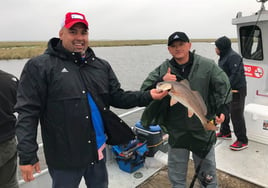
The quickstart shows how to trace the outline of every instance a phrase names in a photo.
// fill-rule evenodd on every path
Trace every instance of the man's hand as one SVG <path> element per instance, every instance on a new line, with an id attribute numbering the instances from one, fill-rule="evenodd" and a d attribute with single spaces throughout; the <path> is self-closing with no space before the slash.
<path id="1" fill-rule="evenodd" d="M 221 112 L 220 116 L 216 116 L 215 119 L 215 123 L 218 124 L 222 124 L 220 123 L 224 122 L 225 118 L 225 115 L 222 113 Z"/>
<path id="2" fill-rule="evenodd" d="M 29 182 L 35 179 L 33 175 L 34 171 L 38 173 L 42 172 L 40 170 L 40 163 L 38 162 L 33 165 L 21 165 L 19 166 L 21 171 L 22 176 L 25 182 Z"/>
<path id="3" fill-rule="evenodd" d="M 176 81 L 177 80 L 176 75 L 172 74 L 171 75 L 171 71 L 170 67 L 169 67 L 166 74 L 164 75 L 162 79 L 165 81 Z"/>
<path id="4" fill-rule="evenodd" d="M 168 93 L 168 91 L 161 91 L 157 89 L 151 89 L 150 92 L 151 95 L 154 100 L 160 100 L 165 97 Z"/>

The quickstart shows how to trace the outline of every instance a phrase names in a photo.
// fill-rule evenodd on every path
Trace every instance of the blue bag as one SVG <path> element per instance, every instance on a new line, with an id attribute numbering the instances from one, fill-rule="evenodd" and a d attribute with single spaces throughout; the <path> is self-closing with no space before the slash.
<path id="1" fill-rule="evenodd" d="M 135 171 L 144 166 L 145 158 L 146 158 L 146 154 L 148 151 L 147 145 L 145 142 L 141 142 L 137 139 L 133 139 L 135 140 L 131 140 L 128 144 L 124 145 L 116 145 L 112 146 L 112 150 L 116 157 L 116 160 L 118 164 L 120 169 L 126 172 L 131 173 Z"/>

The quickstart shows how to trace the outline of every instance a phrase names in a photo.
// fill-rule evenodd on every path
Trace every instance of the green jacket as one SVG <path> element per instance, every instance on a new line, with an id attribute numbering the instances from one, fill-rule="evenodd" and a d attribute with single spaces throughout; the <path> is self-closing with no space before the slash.
<path id="1" fill-rule="evenodd" d="M 160 101 L 153 101 L 148 105 L 143 114 L 141 120 L 143 125 L 146 126 L 152 123 L 158 123 L 169 135 L 169 143 L 171 147 L 178 148 L 185 148 L 190 150 L 202 157 L 206 151 L 210 150 L 211 146 L 216 142 L 215 131 L 205 131 L 199 119 L 195 115 L 190 118 L 188 116 L 188 110 L 182 104 L 178 103 L 170 108 L 169 103 L 169 95 Z M 225 103 L 229 103 L 232 97 L 230 91 L 230 85 L 229 80 L 223 70 L 219 68 L 217 64 L 213 60 L 194 54 L 193 63 L 191 70 L 188 76 L 188 80 L 190 84 L 191 89 L 199 92 L 203 98 L 204 101 L 207 106 L 207 119 L 213 119 L 217 113 L 221 113 L 220 107 Z M 169 66 L 173 75 L 175 73 L 177 77 L 181 77 L 177 72 L 175 67 L 171 64 L 169 60 L 166 60 L 159 66 L 155 70 L 150 73 L 141 86 L 141 90 L 148 90 L 155 87 L 158 82 L 162 81 L 162 78 L 166 73 Z"/>

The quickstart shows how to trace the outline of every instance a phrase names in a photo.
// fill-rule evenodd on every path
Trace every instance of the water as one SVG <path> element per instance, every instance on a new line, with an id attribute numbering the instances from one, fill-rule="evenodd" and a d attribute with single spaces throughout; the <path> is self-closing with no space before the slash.
<path id="1" fill-rule="evenodd" d="M 140 86 L 149 73 L 167 59 L 170 59 L 171 57 L 167 49 L 167 45 L 160 45 L 136 46 L 109 47 L 100 47 L 92 48 L 97 56 L 108 61 L 111 65 L 118 78 L 121 83 L 122 88 L 126 90 L 139 90 Z M 13 74 L 19 78 L 24 65 L 28 59 L 21 60 L 0 60 L 0 69 L 8 72 Z M 210 58 L 217 62 L 218 58 L 215 52 L 215 45 L 210 43 L 197 43 L 192 43 L 192 47 L 191 50 L 195 50 L 197 54 Z M 113 109 L 116 113 L 120 114 L 126 111 L 121 109 Z M 237 43 L 233 44 L 233 49 L 237 50 Z"/>
<path id="2" fill-rule="evenodd" d="M 133 46 L 111 47 L 100 47 L 92 48 L 97 56 L 108 61 L 111 65 L 119 80 L 123 89 L 128 90 L 139 90 L 140 86 L 149 73 L 167 59 L 170 59 L 171 57 L 167 49 L 167 45 L 150 45 L 146 46 Z M 13 74 L 19 78 L 24 65 L 28 59 L 21 60 L 0 60 L 0 69 L 8 72 Z M 216 62 L 218 58 L 215 52 L 215 45 L 210 43 L 192 43 L 192 50 L 194 50 L 199 54 L 212 59 Z M 119 113 L 125 112 L 125 110 L 114 109 L 115 113 Z"/>
<path id="3" fill-rule="evenodd" d="M 167 49 L 167 45 L 150 45 L 148 46 L 134 46 L 112 47 L 99 47 L 93 48 L 97 56 L 106 60 L 110 63 L 119 79 L 123 88 L 127 90 L 137 90 L 150 71 L 151 71 L 164 61 L 166 59 L 171 57 Z M 24 65 L 28 59 L 24 59 L 22 60 L 0 60 L 0 69 L 11 73 L 18 77 L 20 76 L 22 70 Z M 192 43 L 192 50 L 195 49 L 197 53 L 206 57 L 213 59 L 217 61 L 218 57 L 215 53 L 215 45 L 208 43 Z"/>
<path id="4" fill-rule="evenodd" d="M 167 59 L 170 59 L 171 57 L 167 49 L 167 45 L 160 45 L 136 46 L 109 47 L 98 47 L 92 48 L 97 56 L 108 61 L 111 65 L 119 80 L 123 89 L 128 90 L 139 90 L 140 86 L 149 73 Z M 0 69 L 8 72 L 13 74 L 19 78 L 24 65 L 28 59 L 21 60 L 0 60 Z M 199 54 L 206 57 L 210 58 L 217 62 L 218 58 L 215 52 L 215 45 L 210 43 L 192 43 L 192 47 L 191 50 L 195 50 Z M 126 111 L 121 109 L 112 109 L 117 113 L 122 113 Z M 237 47 L 237 43 L 232 46 L 236 51 Z"/>

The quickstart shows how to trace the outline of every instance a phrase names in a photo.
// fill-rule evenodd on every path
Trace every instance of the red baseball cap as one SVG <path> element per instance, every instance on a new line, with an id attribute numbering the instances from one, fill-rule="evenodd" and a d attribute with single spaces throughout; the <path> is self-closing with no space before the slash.
<path id="1" fill-rule="evenodd" d="M 64 27 L 70 29 L 73 25 L 77 23 L 81 23 L 85 24 L 88 29 L 88 23 L 84 15 L 84 14 L 79 13 L 75 12 L 68 12 L 65 16 Z"/>

